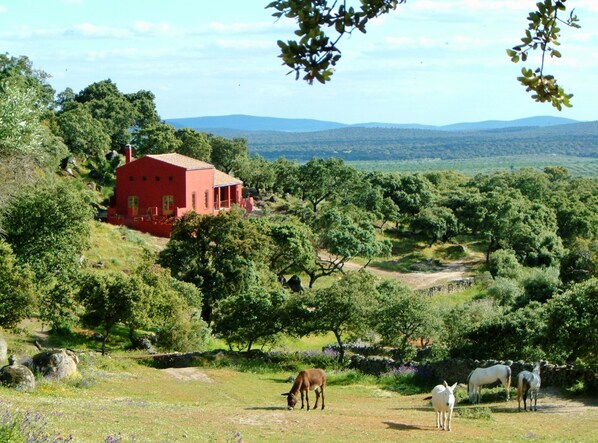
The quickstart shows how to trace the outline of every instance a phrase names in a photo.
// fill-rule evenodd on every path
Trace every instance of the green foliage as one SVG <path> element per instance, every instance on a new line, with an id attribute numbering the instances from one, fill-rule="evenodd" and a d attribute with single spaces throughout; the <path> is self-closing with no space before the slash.
<path id="1" fill-rule="evenodd" d="M 317 279 L 337 273 L 342 271 L 344 264 L 352 258 L 361 257 L 367 260 L 366 266 L 373 259 L 377 257 L 385 257 L 389 255 L 391 250 L 391 244 L 387 239 L 378 240 L 371 215 L 355 207 L 341 208 L 334 206 L 330 206 L 316 214 L 311 225 L 315 235 L 315 247 L 317 251 L 321 251 L 313 265 L 304 271 L 310 276 L 310 287 L 312 287 Z"/>
<path id="2" fill-rule="evenodd" d="M 276 178 L 276 172 L 272 165 L 262 157 L 258 155 L 249 156 L 245 161 L 240 162 L 237 175 L 243 182 L 246 187 L 250 188 L 252 192 L 259 194 L 264 191 L 273 189 Z"/>
<path id="3" fill-rule="evenodd" d="M 248 156 L 248 148 L 246 139 L 240 138 L 227 139 L 219 136 L 210 135 L 209 139 L 211 147 L 211 163 L 218 169 L 228 174 L 241 169 L 241 166 Z"/>
<path id="4" fill-rule="evenodd" d="M 183 155 L 191 157 L 206 162 L 210 161 L 212 149 L 210 142 L 209 135 L 205 133 L 196 131 L 189 128 L 176 129 L 175 134 L 176 138 L 181 142 L 177 152 Z"/>
<path id="5" fill-rule="evenodd" d="M 336 45 L 343 35 L 350 34 L 355 30 L 366 33 L 365 26 L 369 20 L 386 13 L 406 0 L 386 0 L 362 1 L 359 11 L 351 6 L 347 7 L 346 2 L 342 2 L 337 6 L 337 2 L 333 2 L 329 6 L 328 1 L 298 0 L 290 1 L 278 0 L 270 3 L 267 7 L 277 10 L 272 15 L 277 18 L 286 17 L 297 21 L 298 28 L 295 32 L 299 39 L 286 42 L 278 41 L 283 62 L 295 72 L 297 80 L 302 71 L 305 75 L 302 77 L 311 85 L 315 79 L 322 84 L 329 80 L 336 64 L 341 58 L 340 51 Z M 326 32 L 336 34 L 335 38 L 330 38 Z"/>
<path id="6" fill-rule="evenodd" d="M 489 270 L 493 277 L 502 277 L 517 280 L 522 274 L 523 268 L 521 264 L 520 264 L 514 251 L 511 250 L 499 249 L 492 254 L 489 261 Z"/>
<path id="7" fill-rule="evenodd" d="M 463 303 L 447 309 L 440 317 L 444 323 L 441 333 L 441 341 L 449 350 L 450 355 L 457 358 L 463 358 L 462 350 L 474 345 L 469 334 L 479 328 L 483 323 L 490 322 L 497 317 L 503 314 L 502 309 L 498 308 L 491 299 L 484 299 L 480 300 L 475 300 L 469 303 Z"/>
<path id="8" fill-rule="evenodd" d="M 214 327 L 215 333 L 224 338 L 229 347 L 243 348 L 250 352 L 254 345 L 266 345 L 274 343 L 278 335 L 284 328 L 284 304 L 288 294 L 280 287 L 270 289 L 256 281 L 247 291 L 224 299 L 219 302 L 214 313 Z"/>
<path id="9" fill-rule="evenodd" d="M 462 349 L 453 348 L 450 352 L 463 358 L 487 359 L 536 361 L 545 358 L 545 354 L 542 348 L 545 321 L 544 306 L 536 302 L 531 302 L 523 308 L 508 312 L 508 315 L 496 315 L 485 320 L 476 328 L 469 331 L 466 335 L 466 344 Z"/>
<path id="10" fill-rule="evenodd" d="M 568 19 L 563 20 L 558 16 L 566 11 L 565 0 L 544 0 L 536 3 L 537 11 L 530 12 L 528 17 L 529 25 L 521 44 L 507 50 L 508 55 L 513 63 L 525 62 L 530 51 L 540 50 L 541 56 L 541 65 L 534 70 L 522 68 L 522 76 L 517 78 L 521 84 L 526 87 L 526 91 L 533 92 L 532 98 L 538 102 L 549 102 L 560 111 L 562 106 L 571 107 L 570 100 L 573 94 L 566 94 L 553 76 L 544 74 L 545 56 L 560 58 L 562 54 L 556 48 L 560 43 L 560 24 L 575 28 L 579 28 L 577 17 L 572 10 Z"/>
<path id="11" fill-rule="evenodd" d="M 136 154 L 140 156 L 151 154 L 162 154 L 176 152 L 182 147 L 182 141 L 176 135 L 174 127 L 168 124 L 162 123 L 155 123 L 138 129 L 133 134 L 132 142 L 136 148 Z"/>
<path id="12" fill-rule="evenodd" d="M 99 327 L 103 328 L 102 347 L 102 354 L 106 352 L 106 343 L 111 332 L 117 324 L 130 321 L 136 314 L 136 310 L 147 308 L 143 302 L 145 297 L 142 285 L 134 278 L 128 277 L 121 273 L 113 272 L 90 272 L 84 276 L 80 285 L 79 295 L 80 301 L 85 310 L 81 317 L 82 324 L 92 327 Z"/>
<path id="13" fill-rule="evenodd" d="M 117 150 L 131 141 L 130 129 L 134 127 L 138 115 L 135 106 L 128 100 L 126 96 L 119 91 L 115 83 L 110 80 L 99 81 L 88 86 L 75 96 L 75 101 L 86 106 L 93 118 L 101 123 L 111 140 L 111 148 Z"/>
<path id="14" fill-rule="evenodd" d="M 544 268 L 540 269 L 535 269 L 531 270 L 530 274 L 523 279 L 524 294 L 515 301 L 518 306 L 525 306 L 531 301 L 535 301 L 540 303 L 544 303 L 555 295 L 559 290 L 561 286 L 561 282 L 559 278 L 559 272 L 558 268 Z"/>
<path id="15" fill-rule="evenodd" d="M 288 216 L 283 218 L 274 217 L 269 219 L 262 219 L 257 222 L 259 227 L 269 239 L 268 252 L 268 262 L 270 270 L 275 274 L 282 277 L 286 274 L 299 273 L 312 266 L 315 259 L 315 252 L 312 243 L 314 236 L 309 227 L 292 217 Z"/>
<path id="16" fill-rule="evenodd" d="M 58 114 L 59 135 L 60 135 L 69 148 L 70 152 L 78 156 L 95 158 L 99 156 L 103 157 L 110 150 L 111 144 L 110 136 L 106 131 L 101 121 L 95 119 L 90 111 L 88 106 L 74 102 L 70 106 Z"/>
<path id="17" fill-rule="evenodd" d="M 597 357 L 598 353 L 598 317 L 596 308 L 598 301 L 598 280 L 593 278 L 573 286 L 562 294 L 554 296 L 547 304 L 546 344 L 549 349 L 551 357 L 557 361 L 573 362 L 578 358 L 594 365 L 598 363 Z"/>
<path id="18" fill-rule="evenodd" d="M 212 311 L 219 301 L 231 296 L 246 292 L 251 286 L 254 273 L 258 263 L 263 263 L 267 255 L 268 238 L 259 230 L 257 224 L 246 218 L 241 210 L 231 210 L 216 217 L 209 215 L 200 215 L 194 212 L 188 213 L 176 221 L 172 228 L 171 239 L 166 248 L 160 253 L 159 262 L 164 266 L 170 268 L 175 278 L 191 283 L 200 288 L 203 296 L 202 318 L 210 324 L 212 317 Z"/>
<path id="19" fill-rule="evenodd" d="M 25 266 L 19 266 L 10 246 L 0 238 L 0 327 L 5 328 L 13 328 L 23 319 L 30 315 L 36 301 L 34 277 L 33 273 Z"/>
<path id="20" fill-rule="evenodd" d="M 577 283 L 590 278 L 597 276 L 598 272 L 597 254 L 598 248 L 596 243 L 591 243 L 582 239 L 578 239 L 567 252 L 561 261 L 560 275 L 563 283 Z"/>
<path id="21" fill-rule="evenodd" d="M 410 224 L 412 229 L 424 238 L 430 246 L 439 241 L 446 242 L 455 236 L 459 234 L 461 229 L 460 224 L 450 208 L 442 207 L 429 207 L 421 210 L 412 220 Z"/>
<path id="22" fill-rule="evenodd" d="M 517 281 L 507 277 L 503 277 L 497 276 L 490 284 L 487 289 L 488 295 L 498 302 L 498 304 L 505 306 L 512 306 L 516 300 L 520 300 L 524 293 L 523 289 Z"/>
<path id="23" fill-rule="evenodd" d="M 338 158 L 331 158 L 327 159 L 317 158 L 313 158 L 305 164 L 299 166 L 296 172 L 295 182 L 297 186 L 298 196 L 303 200 L 311 203 L 313 211 L 317 212 L 319 205 L 326 200 L 341 193 L 341 191 L 350 187 L 357 177 L 357 171 L 352 167 L 345 165 L 344 161 Z"/>
<path id="24" fill-rule="evenodd" d="M 413 343 L 418 340 L 423 344 L 428 344 L 440 327 L 440 319 L 436 314 L 432 307 L 427 296 L 423 293 L 413 292 L 406 286 L 392 281 L 386 281 L 378 286 L 379 300 L 372 322 L 375 330 L 381 337 L 384 344 L 394 346 L 400 355 L 403 362 L 414 355 Z"/>
<path id="25" fill-rule="evenodd" d="M 306 293 L 301 297 L 297 297 L 302 303 L 303 310 L 302 315 L 295 315 L 299 320 L 306 324 L 307 332 L 322 333 L 331 332 L 335 335 L 339 348 L 339 362 L 344 360 L 344 343 L 351 340 L 362 337 L 369 328 L 371 316 L 375 313 L 377 296 L 376 283 L 372 274 L 364 271 L 346 273 L 329 287 Z"/>
<path id="26" fill-rule="evenodd" d="M 6 240 L 11 246 L 20 263 L 29 265 L 40 282 L 47 282 L 56 274 L 65 275 L 76 273 L 80 266 L 78 258 L 88 245 L 91 219 L 93 212 L 85 191 L 74 181 L 62 180 L 64 181 L 49 181 L 34 188 L 25 189 L 13 199 L 2 215 L 2 225 L 6 233 Z"/>

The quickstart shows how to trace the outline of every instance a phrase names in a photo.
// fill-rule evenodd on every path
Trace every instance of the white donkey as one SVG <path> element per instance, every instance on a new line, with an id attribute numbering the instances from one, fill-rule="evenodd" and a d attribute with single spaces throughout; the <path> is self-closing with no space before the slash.
<path id="1" fill-rule="evenodd" d="M 440 428 L 444 430 L 451 431 L 451 422 L 455 399 L 453 392 L 458 383 L 456 383 L 449 387 L 445 380 L 442 385 L 438 385 L 433 388 L 431 401 L 435 411 L 437 428 Z"/>

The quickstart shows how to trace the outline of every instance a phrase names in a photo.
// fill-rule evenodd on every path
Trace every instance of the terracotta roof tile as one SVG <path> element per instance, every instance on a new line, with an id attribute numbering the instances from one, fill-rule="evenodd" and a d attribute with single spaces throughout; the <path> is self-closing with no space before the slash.
<path id="1" fill-rule="evenodd" d="M 220 186 L 224 186 L 236 184 L 240 184 L 244 183 L 240 180 L 223 172 L 216 169 L 214 172 L 214 186 L 216 187 Z"/>
<path id="2" fill-rule="evenodd" d="M 175 166 L 184 168 L 187 170 L 208 169 L 212 169 L 215 167 L 208 163 L 189 157 L 176 153 L 170 153 L 166 154 L 148 155 L 146 156 Z"/>

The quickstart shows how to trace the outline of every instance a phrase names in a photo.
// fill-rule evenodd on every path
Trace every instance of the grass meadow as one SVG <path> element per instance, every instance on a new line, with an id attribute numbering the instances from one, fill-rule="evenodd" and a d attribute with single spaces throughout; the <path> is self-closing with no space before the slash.
<path id="1" fill-rule="evenodd" d="M 425 393 L 403 395 L 373 377 L 361 376 L 350 377 L 329 370 L 329 384 L 325 392 L 326 410 L 286 410 L 286 398 L 279 395 L 290 390 L 289 371 L 241 371 L 231 368 L 206 367 L 160 370 L 141 365 L 122 356 L 105 357 L 93 356 L 81 365 L 81 378 L 64 383 L 41 382 L 36 392 L 28 393 L 0 388 L 0 416 L 8 409 L 13 416 L 26 411 L 40 413 L 48 435 L 69 438 L 76 442 L 375 442 L 407 441 L 412 442 L 510 441 L 583 442 L 598 441 L 598 403 L 582 398 L 563 398 L 560 393 L 548 390 L 541 392 L 538 412 L 517 413 L 517 401 L 504 402 L 502 395 L 489 397 L 488 401 L 476 407 L 460 401 L 456 407 L 453 422 L 453 431 L 449 433 L 435 429 L 435 415 Z M 313 407 L 314 393 L 310 397 Z M 458 398 L 466 396 L 463 391 Z"/>

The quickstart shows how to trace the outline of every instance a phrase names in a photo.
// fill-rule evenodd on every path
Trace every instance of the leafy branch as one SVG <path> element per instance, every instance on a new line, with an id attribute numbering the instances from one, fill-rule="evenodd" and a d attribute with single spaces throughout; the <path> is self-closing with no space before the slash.
<path id="1" fill-rule="evenodd" d="M 555 47 L 560 45 L 559 39 L 561 30 L 559 25 L 563 24 L 573 28 L 580 28 L 577 17 L 572 9 L 567 20 L 562 19 L 558 16 L 566 11 L 565 0 L 544 0 L 536 4 L 537 10 L 530 12 L 528 17 L 529 25 L 525 32 L 525 37 L 521 38 L 522 44 L 515 46 L 511 49 L 507 49 L 507 53 L 513 63 L 526 62 L 530 51 L 541 50 L 541 65 L 534 70 L 523 67 L 521 76 L 516 79 L 525 87 L 527 92 L 533 92 L 532 97 L 536 102 L 549 102 L 560 111 L 562 106 L 571 107 L 570 99 L 574 94 L 566 94 L 564 90 L 553 76 L 544 74 L 545 63 L 547 54 L 551 57 L 561 58 L 561 53 Z"/>
<path id="2" fill-rule="evenodd" d="M 341 57 L 341 52 L 336 45 L 344 35 L 351 34 L 355 29 L 366 34 L 366 25 L 370 19 L 377 17 L 395 9 L 398 4 L 406 3 L 406 0 L 361 0 L 361 5 L 358 10 L 351 6 L 347 7 L 347 1 L 332 0 L 329 5 L 329 0 L 277 0 L 270 3 L 266 8 L 274 8 L 277 12 L 271 14 L 279 20 L 282 16 L 296 20 L 299 28 L 294 32 L 299 38 L 298 40 L 278 41 L 281 52 L 280 56 L 284 65 L 292 68 L 289 73 L 295 72 L 297 80 L 303 71 L 302 79 L 311 84 L 316 80 L 321 83 L 329 81 L 334 71 L 334 67 Z M 330 37 L 327 33 L 329 29 L 333 30 L 334 39 Z"/>

